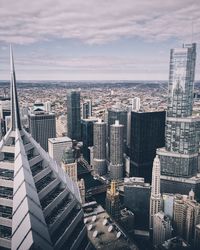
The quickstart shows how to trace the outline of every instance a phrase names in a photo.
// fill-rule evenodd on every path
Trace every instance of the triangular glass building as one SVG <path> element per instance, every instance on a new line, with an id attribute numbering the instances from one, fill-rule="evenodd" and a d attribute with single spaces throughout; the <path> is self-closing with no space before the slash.
<path id="1" fill-rule="evenodd" d="M 11 127 L 0 143 L 0 249 L 43 249 L 47 250 L 56 249 L 88 249 L 87 231 L 83 221 L 83 213 L 80 203 L 80 196 L 78 187 L 50 157 L 32 137 L 31 135 L 24 130 L 21 124 L 18 99 L 17 95 L 15 73 L 13 57 L 11 48 L 10 54 L 11 58 Z"/>

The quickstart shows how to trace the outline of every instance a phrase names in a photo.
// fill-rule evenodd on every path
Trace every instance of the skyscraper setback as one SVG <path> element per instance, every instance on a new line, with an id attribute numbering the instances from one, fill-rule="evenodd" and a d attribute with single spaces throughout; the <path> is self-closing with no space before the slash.
<path id="1" fill-rule="evenodd" d="M 159 156 L 161 164 L 161 191 L 166 192 L 186 194 L 193 188 L 196 194 L 200 199 L 200 188 L 196 188 L 200 185 L 200 179 L 198 176 L 198 163 L 199 147 L 200 125 L 200 117 L 196 116 L 192 116 L 194 80 L 195 74 L 196 50 L 196 44 L 184 44 L 182 48 L 171 49 L 170 64 L 168 100 L 167 114 L 166 121 L 165 148 L 161 148 L 157 152 Z"/>

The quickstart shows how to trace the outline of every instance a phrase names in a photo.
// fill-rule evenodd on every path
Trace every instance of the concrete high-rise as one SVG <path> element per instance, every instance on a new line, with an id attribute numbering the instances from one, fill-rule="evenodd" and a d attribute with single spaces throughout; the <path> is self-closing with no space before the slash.
<path id="1" fill-rule="evenodd" d="M 149 228 L 152 229 L 153 227 L 153 216 L 158 213 L 161 209 L 161 202 L 160 185 L 160 161 L 158 157 L 159 156 L 156 156 L 153 163 L 152 178 L 151 194 L 150 201 L 150 215 L 149 220 L 150 218 L 149 224 Z"/>
<path id="2" fill-rule="evenodd" d="M 124 130 L 124 125 L 121 124 L 120 125 L 118 120 L 116 120 L 114 124 L 110 126 L 110 175 L 111 179 L 122 179 L 124 175 L 124 161 L 123 152 L 124 146 L 123 142 Z"/>
<path id="3" fill-rule="evenodd" d="M 48 139 L 48 152 L 51 158 L 52 157 L 60 166 L 63 155 L 65 149 L 67 148 L 71 148 L 72 146 L 72 142 L 71 138 L 67 137 L 59 137 L 57 138 L 52 138 Z"/>
<path id="4" fill-rule="evenodd" d="M 189 196 L 185 195 L 175 195 L 174 202 L 174 209 L 173 220 L 174 230 L 177 235 L 179 235 L 184 238 L 187 242 L 191 244 L 193 242 L 194 238 L 195 226 L 200 223 L 200 205 L 194 198 L 193 191 L 191 190 L 189 194 Z"/>
<path id="5" fill-rule="evenodd" d="M 141 177 L 145 178 L 145 181 L 151 183 L 153 161 L 156 155 L 156 149 L 160 147 L 164 147 L 165 143 L 165 111 L 153 112 L 135 112 L 131 111 L 131 128 L 130 151 L 130 161 L 131 159 L 130 175 L 133 176 Z"/>
<path id="6" fill-rule="evenodd" d="M 167 216 L 162 212 L 157 212 L 153 217 L 153 245 L 156 246 L 163 243 L 165 241 L 171 238 L 172 234 L 172 229 L 171 222 L 168 216 Z"/>
<path id="7" fill-rule="evenodd" d="M 75 153 L 73 149 L 71 148 L 73 147 L 69 147 L 64 150 L 62 159 L 61 166 L 63 169 L 72 180 L 76 182 L 77 180 L 77 161 L 75 159 Z"/>
<path id="8" fill-rule="evenodd" d="M 49 156 L 39 144 L 34 140 L 32 136 L 23 129 L 20 117 L 13 58 L 11 49 L 11 127 L 4 138 L 1 142 L 0 151 L 0 245 L 0 249 L 46 249 L 50 250 L 57 249 L 85 249 L 88 243 L 86 226 L 83 221 L 83 213 L 80 203 L 80 196 L 77 184 L 72 181 L 64 172 Z"/>
<path id="9" fill-rule="evenodd" d="M 192 188 L 194 191 L 198 198 L 200 198 L 200 177 L 198 177 L 199 136 L 200 132 L 200 116 L 192 116 L 193 102 L 194 79 L 195 75 L 196 49 L 196 44 L 184 44 L 182 48 L 171 49 L 169 78 L 168 101 L 166 123 L 165 144 L 165 148 L 161 148 L 156 152 L 159 156 L 161 164 L 161 191 L 164 192 L 187 194 Z"/>
<path id="10" fill-rule="evenodd" d="M 85 100 L 82 105 L 82 119 L 86 119 L 92 117 L 92 100 Z"/>
<path id="11" fill-rule="evenodd" d="M 29 127 L 30 133 L 35 140 L 42 146 L 45 151 L 48 151 L 48 139 L 56 137 L 56 125 L 55 114 L 46 112 L 41 110 L 36 110 L 32 113 L 28 115 L 29 123 Z"/>
<path id="12" fill-rule="evenodd" d="M 99 121 L 94 123 L 94 128 L 93 126 L 94 132 L 93 131 L 94 139 L 94 144 L 93 153 L 94 159 L 93 157 L 94 170 L 95 174 L 101 175 L 105 175 L 107 173 L 106 154 L 106 123 L 100 120 Z"/>
<path id="13" fill-rule="evenodd" d="M 140 109 L 140 98 L 136 97 L 132 99 L 132 104 L 131 102 L 132 106 L 132 111 L 138 112 Z"/>
<path id="14" fill-rule="evenodd" d="M 123 139 L 124 145 L 124 150 L 126 149 L 127 139 L 127 107 L 123 106 L 121 103 L 117 103 L 117 104 L 108 109 L 108 143 L 110 143 L 110 131 L 111 127 L 110 126 L 115 123 L 116 120 L 118 120 L 120 124 L 122 124 L 124 127 Z"/>
<path id="15" fill-rule="evenodd" d="M 71 139 L 79 141 L 81 138 L 81 123 L 80 104 L 80 91 L 72 91 L 68 93 L 67 98 L 67 121 L 68 137 L 72 138 Z"/>

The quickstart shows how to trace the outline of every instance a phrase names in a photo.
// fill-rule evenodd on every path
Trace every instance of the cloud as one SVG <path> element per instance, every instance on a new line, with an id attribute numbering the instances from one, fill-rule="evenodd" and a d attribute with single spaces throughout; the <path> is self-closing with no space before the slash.
<path id="1" fill-rule="evenodd" d="M 16 1 L 10 0 L 0 0 L 0 41 L 8 43 L 27 44 L 43 41 L 57 39 L 77 39 L 88 44 L 104 44 L 121 38 L 138 37 L 151 41 L 161 41 L 176 38 L 183 40 L 191 39 L 192 29 L 193 22 L 193 34 L 194 40 L 200 41 L 200 6 L 198 0 L 170 0 L 166 1 L 154 0 L 142 0 L 138 1 L 128 0 L 71 0 L 63 1 L 65 0 L 46 0 L 34 1 L 20 0 Z"/>

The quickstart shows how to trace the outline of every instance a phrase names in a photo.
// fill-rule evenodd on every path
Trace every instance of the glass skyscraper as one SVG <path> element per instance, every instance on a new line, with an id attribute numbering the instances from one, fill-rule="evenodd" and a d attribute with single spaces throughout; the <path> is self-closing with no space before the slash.
<path id="1" fill-rule="evenodd" d="M 161 148 L 157 152 L 160 158 L 161 166 L 161 191 L 165 191 L 175 193 L 188 193 L 191 188 L 196 189 L 196 195 L 200 196 L 200 191 L 197 190 L 197 183 L 199 186 L 200 180 L 198 176 L 199 137 L 200 133 L 200 116 L 192 116 L 193 102 L 193 95 L 196 57 L 196 44 L 184 44 L 182 48 L 171 49 L 170 62 L 168 98 L 168 102 L 165 133 L 165 148 Z"/>
<path id="2" fill-rule="evenodd" d="M 67 96 L 67 119 L 68 137 L 69 137 L 74 140 L 78 140 L 78 142 L 81 138 L 81 126 L 80 107 L 80 92 L 78 91 L 71 91 Z"/>

